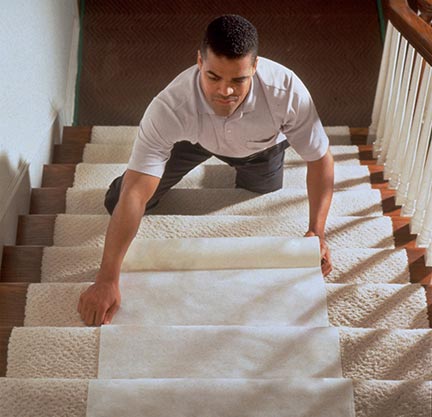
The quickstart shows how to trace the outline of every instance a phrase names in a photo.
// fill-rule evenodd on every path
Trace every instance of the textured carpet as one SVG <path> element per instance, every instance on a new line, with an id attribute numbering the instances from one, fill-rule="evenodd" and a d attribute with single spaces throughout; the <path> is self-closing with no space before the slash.
<path id="1" fill-rule="evenodd" d="M 301 214 L 306 215 L 308 211 L 308 199 L 306 190 L 292 188 L 288 188 L 262 195 L 241 189 L 172 189 L 163 197 L 155 208 L 148 210 L 146 214 L 193 215 L 208 215 L 289 216 L 295 217 Z M 380 190 L 361 190 L 337 190 L 334 194 L 329 216 L 383 216 Z M 66 214 L 108 214 L 104 204 L 106 189 L 84 189 L 68 188 L 66 198 Z"/>
<path id="2" fill-rule="evenodd" d="M 235 188 L 235 169 L 227 165 L 199 165 L 187 174 L 174 188 Z M 126 164 L 88 164 L 82 163 L 77 165 L 74 179 L 73 188 L 81 189 L 107 188 L 114 179 L 122 174 L 126 169 Z M 367 166 L 335 166 L 335 189 L 371 189 L 370 178 L 370 173 Z M 284 167 L 283 181 L 285 189 L 286 187 L 306 189 L 306 167 L 293 165 Z"/>
<path id="3" fill-rule="evenodd" d="M 168 238 L 213 237 L 277 236 L 282 237 L 301 237 L 307 229 L 308 223 L 308 217 L 298 217 L 294 219 L 290 217 L 244 216 L 163 216 L 154 215 L 143 217 L 137 233 L 137 238 Z M 393 232 L 391 218 L 385 217 L 330 217 L 327 222 L 327 240 L 333 249 L 350 248 L 378 248 L 387 249 L 394 248 Z M 109 215 L 74 215 L 63 214 L 57 215 L 54 234 L 54 246 L 103 246 L 106 230 L 109 220 Z"/>

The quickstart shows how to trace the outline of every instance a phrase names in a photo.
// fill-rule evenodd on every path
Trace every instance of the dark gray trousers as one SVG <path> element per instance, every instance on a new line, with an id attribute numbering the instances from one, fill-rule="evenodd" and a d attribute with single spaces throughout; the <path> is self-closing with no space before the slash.
<path id="1" fill-rule="evenodd" d="M 268 193 L 282 188 L 283 178 L 283 171 L 284 151 L 289 145 L 287 140 L 263 151 L 244 158 L 234 158 L 216 155 L 208 151 L 198 144 L 192 144 L 186 141 L 182 141 L 175 144 L 171 152 L 171 156 L 167 162 L 164 173 L 158 186 L 154 194 L 147 204 L 146 209 L 150 209 L 156 205 L 165 193 L 182 179 L 187 173 L 200 164 L 211 157 L 214 156 L 236 169 L 236 187 L 262 194 Z M 119 199 L 123 174 L 112 182 L 105 196 L 105 207 L 111 215 Z"/>

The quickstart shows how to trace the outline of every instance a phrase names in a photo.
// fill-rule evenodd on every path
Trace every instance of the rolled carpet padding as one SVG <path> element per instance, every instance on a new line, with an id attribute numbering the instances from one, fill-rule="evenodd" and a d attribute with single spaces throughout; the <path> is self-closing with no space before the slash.
<path id="1" fill-rule="evenodd" d="M 227 165 L 199 165 L 188 173 L 174 188 L 235 188 L 235 169 Z M 79 163 L 76 168 L 73 187 L 81 189 L 107 188 L 114 179 L 122 174 L 127 168 L 127 164 L 95 164 Z M 370 172 L 367 166 L 340 166 L 336 165 L 334 170 L 335 178 L 334 189 L 371 189 L 370 176 Z M 306 188 L 306 166 L 293 165 L 284 167 L 283 182 L 283 187 L 288 188 Z"/>
<path id="2" fill-rule="evenodd" d="M 128 163 L 132 149 L 132 145 L 93 144 L 92 142 L 85 145 L 83 153 L 83 163 Z M 336 163 L 340 165 L 360 165 L 359 158 L 359 150 L 357 146 L 331 146 L 331 149 L 330 149 Z M 284 164 L 288 165 L 297 164 L 305 164 L 301 157 L 296 153 L 292 147 L 285 150 Z M 207 165 L 226 163 L 215 157 L 212 157 L 203 163 Z"/>
<path id="3" fill-rule="evenodd" d="M 132 145 L 138 133 L 138 126 L 93 126 L 91 133 L 91 143 L 102 144 Z M 350 145 L 351 141 L 351 136 L 349 126 L 325 126 L 324 128 L 326 133 L 329 137 L 331 144 L 340 145 Z"/>
<path id="4" fill-rule="evenodd" d="M 140 273 L 122 274 L 120 278 L 120 288 L 122 295 L 122 306 L 113 319 L 113 324 L 170 325 L 219 325 L 223 324 L 236 325 L 256 325 L 263 326 L 277 324 L 283 325 L 316 327 L 329 325 L 325 290 L 320 267 L 315 268 L 258 270 L 206 271 L 185 271 L 181 273 L 160 272 L 144 279 Z M 80 292 L 86 289 L 90 284 L 31 284 L 28 289 L 24 325 L 29 326 L 84 326 L 77 311 Z"/>
<path id="5" fill-rule="evenodd" d="M 432 373 L 432 330 L 368 329 L 333 328 L 309 329 L 272 326 L 268 331 L 266 327 L 204 326 L 166 326 L 156 327 L 111 325 L 100 328 L 14 327 L 9 342 L 8 351 L 7 378 L 106 378 L 111 366 L 129 373 L 127 378 L 141 378 L 153 371 L 152 377 L 163 377 L 201 375 L 200 377 L 220 377 L 239 368 L 250 377 L 263 377 L 276 367 L 292 376 L 301 372 L 312 371 L 328 362 L 331 366 L 325 372 L 339 372 L 336 360 L 340 363 L 341 375 L 345 378 L 385 380 L 431 380 Z M 271 348 L 274 334 L 283 333 L 291 329 L 303 334 L 292 347 L 289 342 L 279 350 Z M 250 336 L 256 334 L 256 346 L 260 346 L 263 350 L 252 355 L 243 349 L 232 358 L 234 351 L 231 347 L 231 340 L 239 344 L 244 333 L 246 342 L 251 341 Z M 324 344 L 315 351 L 319 353 L 317 360 L 307 349 L 320 340 L 324 340 Z M 106 347 L 114 344 L 109 339 L 122 341 L 112 354 Z M 103 348 L 104 337 L 100 338 L 101 330 L 108 334 L 108 344 Z M 165 338 L 165 347 L 155 348 L 161 340 L 160 334 Z M 290 370 L 285 366 L 295 360 L 299 363 Z M 259 366 L 254 362 L 257 354 L 262 355 Z M 330 333 L 330 339 L 324 338 L 327 332 L 336 332 L 336 338 Z M 148 345 L 149 354 L 142 354 L 142 348 Z M 232 360 L 239 361 L 237 368 L 232 369 Z M 295 369 L 305 362 L 306 369 Z M 122 358 L 122 353 L 126 348 L 127 352 Z M 115 335 L 110 338 L 110 331 Z"/>
<path id="6" fill-rule="evenodd" d="M 234 281 L 196 279 L 193 286 L 189 285 L 198 274 L 194 271 L 186 273 L 190 278 L 175 282 L 167 273 L 161 273 L 145 281 L 134 280 L 133 284 L 122 285 L 122 306 L 114 318 L 113 324 L 172 325 L 293 325 L 292 321 L 311 327 L 320 326 L 323 321 L 323 309 L 328 309 L 328 318 L 331 325 L 364 328 L 429 328 L 425 290 L 421 285 L 415 284 L 402 285 L 392 284 L 366 284 L 362 285 L 326 284 L 327 302 L 317 301 L 315 294 L 318 288 L 306 287 L 311 282 L 303 278 L 292 285 L 282 278 L 283 285 L 273 285 L 277 280 L 267 280 L 267 290 L 256 290 L 251 277 L 247 278 L 237 291 L 227 293 L 226 288 L 234 288 Z M 79 296 L 90 284 L 85 282 L 74 284 L 31 284 L 28 290 L 24 325 L 29 326 L 84 326 L 77 311 Z M 294 311 L 292 317 L 287 316 L 287 312 Z M 315 301 L 308 304 L 307 298 L 311 298 Z M 125 282 L 126 277 L 122 275 L 121 282 Z M 294 304 L 287 304 L 292 299 Z"/>
<path id="7" fill-rule="evenodd" d="M 153 215 L 143 217 L 136 236 L 138 239 L 147 238 L 162 238 L 223 237 L 272 236 L 289 237 L 302 237 L 308 228 L 308 218 L 299 216 L 295 218 L 283 216 L 185 216 Z M 326 239 L 331 248 L 378 248 L 387 249 L 394 248 L 392 221 L 388 216 L 382 217 L 328 217 L 326 225 Z M 73 215 L 61 214 L 56 216 L 56 221 L 53 242 L 54 246 L 103 246 L 106 230 L 110 217 L 106 215 Z"/>
<path id="8" fill-rule="evenodd" d="M 323 279 L 328 283 L 363 284 L 361 283 L 408 283 L 410 278 L 407 255 L 405 250 L 357 249 L 333 249 L 332 254 L 333 271 Z M 93 282 L 99 269 L 102 257 L 103 247 L 56 247 L 44 247 L 41 268 L 41 282 Z M 179 265 L 176 264 L 174 269 L 179 270 Z"/>
<path id="9" fill-rule="evenodd" d="M 139 271 L 152 270 L 163 271 L 179 269 L 184 270 L 201 270 L 206 271 L 234 269 L 241 269 L 252 270 L 266 268 L 304 268 L 319 267 L 321 258 L 320 253 L 319 237 L 301 238 L 261 237 L 235 238 L 197 238 L 175 239 L 135 239 L 131 244 L 127 252 L 122 265 L 123 271 Z"/>
<path id="10" fill-rule="evenodd" d="M 86 417 L 89 380 L 85 379 L 34 379 L 0 378 L 0 402 L 2 406 L 2 416 L 7 417 L 81 417 Z M 430 398 L 432 394 L 432 381 L 363 381 L 353 380 L 355 412 L 355 417 L 430 417 L 432 410 Z M 243 381 L 231 380 L 230 387 L 239 386 L 249 386 L 257 399 L 269 398 L 269 391 L 253 389 L 256 380 Z M 167 394 L 166 402 L 172 405 L 172 399 L 164 386 L 166 382 L 178 382 L 179 387 L 189 380 L 148 380 L 149 385 L 152 382 L 154 389 Z M 196 385 L 206 384 L 209 393 L 214 392 L 212 384 L 219 386 L 221 380 L 198 380 Z M 118 415 L 125 415 L 128 406 L 117 405 Z M 176 414 L 174 409 L 170 409 L 169 417 L 191 416 L 191 414 Z M 274 384 L 279 382 L 283 388 L 286 384 L 286 380 L 269 380 Z M 221 397 L 233 397 L 236 391 L 226 393 Z M 188 399 L 192 401 L 199 397 L 192 392 Z M 315 410 L 309 417 L 322 416 Z M 220 414 L 220 410 L 215 410 L 215 417 L 228 414 Z M 152 410 L 151 417 L 156 417 L 156 410 Z M 237 409 L 235 417 L 251 414 L 239 414 Z M 282 415 L 279 410 L 274 416 Z M 112 385 L 119 381 L 112 379 Z M 201 409 L 194 415 L 201 415 Z"/>
<path id="11" fill-rule="evenodd" d="M 306 190 L 290 188 L 262 195 L 241 189 L 172 189 L 162 198 L 157 206 L 146 212 L 150 214 L 190 215 L 244 215 L 255 216 L 259 215 L 276 216 L 296 216 L 300 214 L 307 215 L 309 206 Z M 380 190 L 335 191 L 329 214 L 331 216 L 383 216 Z M 73 187 L 67 190 L 66 199 L 66 214 L 108 214 L 104 204 L 106 189 L 77 189 Z"/>

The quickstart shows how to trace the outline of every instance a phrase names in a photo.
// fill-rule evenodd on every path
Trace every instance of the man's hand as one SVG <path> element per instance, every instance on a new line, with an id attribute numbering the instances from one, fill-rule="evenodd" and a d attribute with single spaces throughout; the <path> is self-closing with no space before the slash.
<path id="1" fill-rule="evenodd" d="M 330 250 L 324 238 L 319 237 L 320 241 L 321 261 L 321 267 L 323 275 L 326 276 L 332 271 L 332 267 L 331 256 Z M 310 231 L 308 231 L 305 235 L 305 237 L 317 236 L 314 232 Z"/>
<path id="2" fill-rule="evenodd" d="M 121 297 L 118 283 L 96 282 L 80 295 L 78 307 L 78 311 L 86 325 L 90 326 L 94 325 L 99 326 L 102 324 L 110 324 L 114 315 L 118 311 L 121 301 Z"/>

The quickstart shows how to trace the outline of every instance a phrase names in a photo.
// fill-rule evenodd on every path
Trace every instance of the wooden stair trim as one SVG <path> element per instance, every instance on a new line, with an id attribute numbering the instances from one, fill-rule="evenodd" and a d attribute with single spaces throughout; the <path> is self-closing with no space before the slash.
<path id="1" fill-rule="evenodd" d="M 79 144 L 84 145 L 91 141 L 91 136 L 92 126 L 78 126 L 80 127 L 65 126 L 63 129 L 62 144 Z"/>
<path id="2" fill-rule="evenodd" d="M 19 216 L 18 221 L 16 244 L 19 245 L 42 246 L 52 246 L 55 226 L 56 215 L 45 215 L 33 214 L 31 215 L 23 215 Z"/>
<path id="3" fill-rule="evenodd" d="M 58 144 L 54 145 L 52 163 L 55 164 L 75 164 L 79 163 L 83 161 L 83 155 L 85 144 L 65 143 L 67 144 Z"/>
<path id="4" fill-rule="evenodd" d="M 42 187 L 61 187 L 65 188 L 74 186 L 73 185 L 76 167 L 76 164 L 48 164 L 43 166 Z"/>
<path id="5" fill-rule="evenodd" d="M 27 294 L 27 290 L 30 283 L 0 283 L 0 298 L 2 301 L 0 304 L 0 326 L 23 326 L 24 322 L 24 317 Z"/>
<path id="6" fill-rule="evenodd" d="M 66 198 L 67 188 L 63 187 L 44 187 L 42 188 L 33 188 L 31 193 L 30 206 L 29 214 L 52 214 L 65 213 L 66 209 Z"/>
<path id="7" fill-rule="evenodd" d="M 7 360 L 8 346 L 11 333 L 13 329 L 13 326 L 0 326 L 0 377 L 6 377 L 7 365 Z"/>

